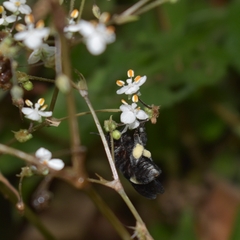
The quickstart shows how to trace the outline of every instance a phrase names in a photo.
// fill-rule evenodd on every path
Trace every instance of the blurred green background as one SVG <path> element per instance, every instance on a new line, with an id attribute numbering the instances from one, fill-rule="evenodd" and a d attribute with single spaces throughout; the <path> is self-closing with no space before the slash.
<path id="1" fill-rule="evenodd" d="M 161 105 L 159 118 L 156 125 L 146 124 L 148 139 L 147 147 L 152 153 L 153 159 L 162 170 L 162 182 L 165 188 L 165 193 L 152 202 L 137 194 L 126 180 L 121 177 L 125 190 L 141 215 L 154 239 L 174 240 L 203 239 L 235 240 L 240 239 L 240 215 L 239 211 L 240 193 L 240 120 L 239 116 L 240 104 L 240 0 L 180 0 L 174 4 L 167 3 L 162 6 L 141 15 L 138 21 L 116 27 L 116 42 L 108 46 L 106 51 L 101 56 L 91 56 L 84 45 L 75 46 L 71 52 L 72 69 L 78 69 L 87 79 L 90 98 L 95 109 L 118 108 L 122 97 L 115 94 L 118 87 L 114 84 L 117 79 L 125 80 L 127 69 L 134 69 L 137 75 L 147 75 L 147 81 L 141 89 L 142 99 L 149 104 Z M 50 186 L 52 197 L 48 205 L 37 210 L 33 208 L 34 193 L 43 178 L 34 176 L 23 181 L 23 198 L 34 210 L 51 232 L 59 239 L 95 239 L 114 240 L 119 238 L 114 229 L 103 217 L 85 194 L 58 180 L 54 180 Z M 91 133 L 97 130 L 90 115 L 79 118 L 79 125 L 82 143 L 87 149 L 86 167 L 91 178 L 96 172 L 107 179 L 111 179 L 111 174 L 99 136 Z M 33 154 L 39 147 L 44 147 L 52 151 L 54 156 L 63 158 L 66 164 L 70 164 L 70 157 L 61 152 L 69 149 L 68 122 L 62 122 L 58 128 L 47 128 L 35 133 L 33 139 L 25 143 L 15 143 L 10 146 Z M 0 239 L 42 239 L 38 231 L 22 217 L 5 197 L 0 195 Z M 9 93 L 0 91 L 0 141 L 4 144 L 14 137 L 12 131 L 28 128 L 29 121 L 21 119 L 18 109 L 12 105 Z M 116 192 L 103 186 L 93 185 L 125 226 L 134 226 L 135 222 L 129 211 Z M 0 170 L 17 189 L 19 180 L 16 176 L 24 162 L 6 155 L 0 155 Z M 34 101 L 43 96 L 49 104 L 53 91 L 52 85 L 34 82 L 34 90 L 25 93 L 26 98 Z M 120 13 L 137 1 L 111 1 L 96 1 L 102 11 L 108 11 L 112 14 Z M 67 115 L 65 96 L 60 93 L 53 116 L 59 118 Z M 29 74 L 44 77 L 54 78 L 54 71 L 42 68 L 27 68 Z M 85 103 L 76 91 L 75 97 L 78 113 L 87 110 Z M 83 19 L 92 19 L 91 2 L 87 2 L 83 15 Z M 110 117 L 108 113 L 100 113 L 99 117 L 102 122 Z M 119 114 L 113 114 L 114 120 L 119 121 Z"/>

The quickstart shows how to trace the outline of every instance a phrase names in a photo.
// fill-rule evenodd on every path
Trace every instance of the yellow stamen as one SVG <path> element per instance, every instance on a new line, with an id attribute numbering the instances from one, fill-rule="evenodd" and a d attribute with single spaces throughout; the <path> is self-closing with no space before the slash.
<path id="1" fill-rule="evenodd" d="M 132 101 L 136 103 L 137 101 L 138 103 L 138 95 L 136 94 L 135 93 L 132 97 Z"/>
<path id="2" fill-rule="evenodd" d="M 44 21 L 43 20 L 39 20 L 36 24 L 36 28 L 43 28 L 44 26 Z"/>
<path id="3" fill-rule="evenodd" d="M 32 14 L 27 15 L 25 16 L 25 20 L 26 24 L 33 24 L 34 22 L 34 18 Z"/>
<path id="4" fill-rule="evenodd" d="M 16 7 L 18 7 L 22 4 L 20 3 L 22 2 L 18 1 L 14 3 Z"/>
<path id="5" fill-rule="evenodd" d="M 70 17 L 73 18 L 77 18 L 79 13 L 80 12 L 76 9 L 75 9 L 71 12 Z"/>
<path id="6" fill-rule="evenodd" d="M 131 69 L 130 68 L 127 72 L 128 77 L 134 77 L 134 71 Z"/>
<path id="7" fill-rule="evenodd" d="M 134 81 L 137 82 L 141 79 L 141 76 L 139 75 L 135 77 Z"/>
<path id="8" fill-rule="evenodd" d="M 30 100 L 26 99 L 25 102 L 27 106 L 32 107 L 33 105 L 33 104 Z"/>
<path id="9" fill-rule="evenodd" d="M 15 25 L 17 26 L 15 27 L 18 32 L 23 31 L 26 29 L 25 25 L 18 23 L 20 24 Z"/>
<path id="10" fill-rule="evenodd" d="M 125 82 L 121 80 L 117 80 L 116 83 L 117 85 L 121 87 L 125 85 Z"/>
<path id="11" fill-rule="evenodd" d="M 0 13 L 1 15 L 4 11 L 4 10 L 3 6 L 0 6 Z"/>
<path id="12" fill-rule="evenodd" d="M 110 14 L 107 12 L 103 12 L 100 17 L 99 20 L 100 22 L 104 23 L 108 22 L 110 18 Z"/>
<path id="13" fill-rule="evenodd" d="M 49 106 L 46 104 L 43 106 L 42 106 L 40 110 L 43 111 Z"/>
<path id="14" fill-rule="evenodd" d="M 38 101 L 38 103 L 41 107 L 42 105 L 43 107 L 45 100 L 44 98 L 40 98 Z"/>
<path id="15" fill-rule="evenodd" d="M 122 98 L 121 102 L 126 105 L 128 105 L 128 103 L 123 99 Z"/>
<path id="16" fill-rule="evenodd" d="M 115 31 L 115 27 L 113 26 L 109 26 L 108 25 L 107 30 L 109 33 L 114 33 Z"/>

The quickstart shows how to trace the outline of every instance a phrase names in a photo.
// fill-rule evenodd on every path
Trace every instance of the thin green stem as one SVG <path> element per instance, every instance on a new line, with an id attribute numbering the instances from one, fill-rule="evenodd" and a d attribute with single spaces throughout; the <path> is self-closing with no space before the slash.
<path id="1" fill-rule="evenodd" d="M 81 19 L 83 10 L 85 4 L 85 0 L 82 0 L 81 3 L 79 10 L 79 14 L 77 20 L 78 21 Z"/>
<path id="2" fill-rule="evenodd" d="M 75 0 L 71 0 L 70 2 L 69 15 L 70 15 L 74 8 L 74 6 Z"/>
<path id="3" fill-rule="evenodd" d="M 55 80 L 46 78 L 40 77 L 29 75 L 26 76 L 30 79 L 29 80 L 43 81 L 42 82 L 56 83 L 55 82 Z"/>
<path id="4" fill-rule="evenodd" d="M 154 2 L 152 2 L 148 4 L 144 7 L 143 7 L 134 13 L 137 15 L 139 15 L 148 11 L 162 4 L 171 1 L 169 0 L 157 0 Z"/>
<path id="5" fill-rule="evenodd" d="M 39 163 L 35 157 L 22 151 L 18 150 L 14 148 L 9 147 L 3 144 L 0 144 L 0 153 L 4 153 L 14 156 L 23 160 L 31 164 L 35 165 L 39 165 Z"/>
<path id="6" fill-rule="evenodd" d="M 138 2 L 126 10 L 120 15 L 125 16 L 129 16 L 133 14 L 135 12 L 141 7 L 149 1 L 151 0 L 142 0 Z"/>
<path id="7" fill-rule="evenodd" d="M 95 112 L 105 112 L 103 113 L 108 112 L 119 112 L 122 110 L 118 109 L 101 109 L 99 110 L 95 110 Z M 89 111 L 86 112 L 84 112 L 76 114 L 74 115 L 77 117 L 87 115 L 92 113 Z M 68 117 L 65 117 L 61 118 L 57 119 L 57 120 L 62 121 L 68 119 Z"/>
<path id="8" fill-rule="evenodd" d="M 107 142 L 105 136 L 104 132 L 103 131 L 100 123 L 94 109 L 93 108 L 90 101 L 88 97 L 88 94 L 82 95 L 81 90 L 79 91 L 82 96 L 85 100 L 92 115 L 99 133 L 104 146 L 105 151 L 108 159 L 111 170 L 113 174 L 113 178 L 116 180 L 119 180 L 118 174 L 116 169 L 114 161 Z M 86 90 L 85 93 L 87 92 Z"/>
<path id="9" fill-rule="evenodd" d="M 89 195 L 98 208 L 101 213 L 106 217 L 118 233 L 122 240 L 130 240 L 131 238 L 130 234 L 128 232 L 123 226 L 116 216 L 114 215 L 112 211 L 99 195 L 93 188 L 89 188 L 87 189 L 86 190 L 87 194 Z"/>

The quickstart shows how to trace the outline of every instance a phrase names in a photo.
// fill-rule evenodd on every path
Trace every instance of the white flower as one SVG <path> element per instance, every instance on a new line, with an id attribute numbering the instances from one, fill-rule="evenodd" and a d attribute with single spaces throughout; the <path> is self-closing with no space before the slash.
<path id="1" fill-rule="evenodd" d="M 30 14 L 32 10 L 31 9 L 26 3 L 25 5 L 26 1 L 27 0 L 11 0 L 3 2 L 4 7 L 8 10 L 14 13 L 18 14 L 19 12 L 23 14 Z"/>
<path id="2" fill-rule="evenodd" d="M 138 120 L 145 120 L 149 118 L 149 116 L 142 110 L 138 108 L 136 103 L 131 103 L 133 104 L 129 105 L 124 101 L 121 101 L 124 103 L 120 106 L 120 110 L 122 111 L 120 118 L 122 123 L 126 124 L 128 129 L 134 129 L 138 127 L 140 123 L 139 122 Z M 126 131 L 127 129 L 123 130 Z"/>
<path id="3" fill-rule="evenodd" d="M 25 117 L 31 120 L 40 122 L 42 121 L 42 117 L 48 117 L 52 116 L 52 111 L 48 111 L 44 112 L 44 111 L 47 107 L 47 105 L 44 105 L 45 100 L 42 98 L 40 98 L 33 108 L 33 104 L 30 100 L 26 100 L 25 103 L 30 107 L 23 107 L 21 110 Z"/>
<path id="4" fill-rule="evenodd" d="M 52 157 L 52 153 L 48 150 L 44 148 L 40 148 L 36 151 L 35 156 L 39 159 L 40 163 L 44 164 L 53 169 L 57 171 L 58 171 L 64 168 L 64 162 L 60 159 L 51 159 Z"/>
<path id="5" fill-rule="evenodd" d="M 19 41 L 23 41 L 23 42 L 28 48 L 33 49 L 37 49 L 42 45 L 43 41 L 43 39 L 47 37 L 49 34 L 50 30 L 49 28 L 45 28 L 43 27 L 44 25 L 42 21 L 40 21 L 35 25 L 37 25 L 35 29 L 33 22 L 34 22 L 33 16 L 32 15 L 28 15 L 25 17 L 25 21 L 27 24 L 27 26 L 20 24 L 18 24 L 16 28 L 21 31 L 14 35 L 15 40 Z"/>
<path id="6" fill-rule="evenodd" d="M 6 12 L 2 6 L 0 6 L 0 14 L 2 14 L 2 17 L 0 19 L 0 25 L 2 25 L 7 26 L 8 24 L 16 21 L 17 17 L 16 15 L 12 15 L 8 16 L 7 17 Z M 18 17 L 18 19 L 21 19 L 21 17 Z"/>
<path id="7" fill-rule="evenodd" d="M 124 93 L 128 95 L 131 95 L 138 92 L 140 88 L 140 86 L 144 84 L 147 78 L 146 76 L 140 77 L 142 76 L 138 76 L 134 78 L 134 82 L 132 79 L 134 76 L 134 71 L 130 69 L 131 70 L 128 70 L 127 74 L 129 78 L 126 81 L 128 85 L 125 86 L 125 82 L 121 80 L 117 80 L 116 84 L 119 86 L 123 87 L 116 91 L 117 94 L 122 94 Z"/>
<path id="8" fill-rule="evenodd" d="M 45 65 L 47 64 L 48 66 L 54 64 L 54 59 L 56 47 L 52 46 L 50 46 L 47 44 L 42 44 L 40 47 L 40 48 L 35 49 L 30 55 L 28 59 L 28 63 L 31 64 L 37 63 L 38 61 L 42 60 L 45 64 Z"/>
<path id="9" fill-rule="evenodd" d="M 81 20 L 78 24 L 80 34 L 84 37 L 84 41 L 86 44 L 87 48 L 91 54 L 96 55 L 98 55 L 104 52 L 106 48 L 106 45 L 115 41 L 115 34 L 112 27 L 106 27 L 106 25 L 102 23 L 94 23 L 83 20 Z"/>

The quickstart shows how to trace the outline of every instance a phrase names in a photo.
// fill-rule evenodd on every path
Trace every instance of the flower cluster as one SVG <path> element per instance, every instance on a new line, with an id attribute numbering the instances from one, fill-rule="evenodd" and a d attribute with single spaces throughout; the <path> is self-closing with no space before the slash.
<path id="1" fill-rule="evenodd" d="M 117 85 L 121 87 L 118 91 L 117 89 L 117 94 L 125 94 L 129 96 L 127 97 L 132 99 L 132 103 L 128 104 L 125 100 L 122 100 L 122 106 L 121 104 L 120 109 L 122 112 L 120 118 L 121 122 L 126 125 L 125 129 L 122 131 L 125 132 L 129 127 L 129 129 L 133 129 L 137 128 L 140 124 L 140 120 L 148 120 L 149 116 L 145 111 L 140 109 L 137 105 L 138 100 L 140 95 L 140 86 L 144 84 L 146 81 L 147 77 L 145 76 L 136 76 L 134 79 L 134 71 L 130 69 L 127 72 L 128 79 L 126 81 L 118 80 L 116 82 Z"/>
<path id="2" fill-rule="evenodd" d="M 73 20 L 78 17 L 78 12 L 77 10 L 73 10 L 71 14 L 71 18 L 69 20 L 69 24 L 65 27 L 64 31 L 65 31 L 67 37 L 72 37 L 72 33 L 77 32 L 81 34 L 83 38 L 83 42 L 86 44 L 87 48 L 91 54 L 96 55 L 98 55 L 104 52 L 106 48 L 106 45 L 114 42 L 115 41 L 115 37 L 114 28 L 111 26 L 106 27 L 106 23 L 109 18 L 109 16 L 107 13 L 103 13 L 99 18 L 99 22 L 93 21 L 89 22 L 84 20 L 77 21 Z"/>

